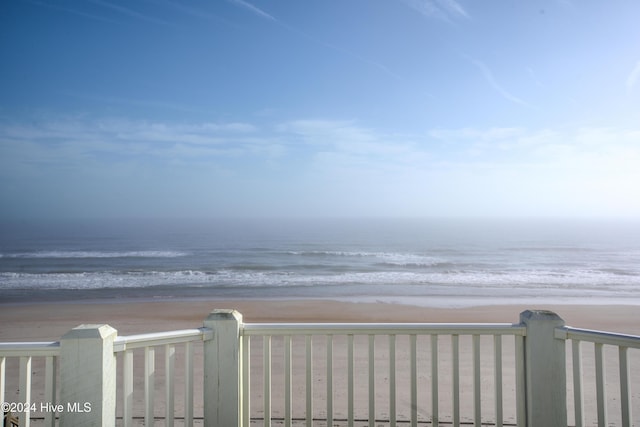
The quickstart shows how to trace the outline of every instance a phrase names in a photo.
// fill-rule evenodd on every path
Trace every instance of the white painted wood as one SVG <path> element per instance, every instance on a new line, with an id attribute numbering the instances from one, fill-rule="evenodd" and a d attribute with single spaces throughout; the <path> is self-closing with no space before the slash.
<path id="1" fill-rule="evenodd" d="M 596 383 L 596 395 L 597 411 L 598 427 L 607 427 L 607 401 L 605 384 L 606 386 L 606 375 L 603 362 L 604 362 L 603 343 L 595 343 L 594 349 L 595 355 Z"/>
<path id="2" fill-rule="evenodd" d="M 205 427 L 229 427 L 242 426 L 241 409 L 241 394 L 243 394 L 241 378 L 241 372 L 242 348 L 240 344 L 240 328 L 242 324 L 242 315 L 234 310 L 213 310 L 204 322 L 204 326 L 211 329 L 214 335 L 213 339 L 204 342 L 204 423 Z"/>
<path id="3" fill-rule="evenodd" d="M 271 336 L 263 336 L 263 395 L 264 417 L 264 427 L 271 427 Z"/>
<path id="4" fill-rule="evenodd" d="M 354 336 L 350 334 L 347 337 L 347 356 L 348 364 L 347 371 L 348 393 L 348 427 L 354 427 Z"/>
<path id="5" fill-rule="evenodd" d="M 59 356 L 60 352 L 60 342 L 4 342 L 0 344 L 0 357 L 18 357 L 27 355 L 32 357 L 41 356 Z"/>
<path id="6" fill-rule="evenodd" d="M 333 334 L 352 335 L 375 334 L 384 335 L 395 334 L 399 335 L 403 334 L 428 335 L 435 333 L 443 335 L 471 335 L 475 334 L 486 335 L 502 334 L 507 335 L 524 335 L 527 329 L 523 326 L 503 323 L 451 324 L 425 323 L 293 323 L 256 323 L 243 325 L 243 334 L 250 335 L 324 335 Z"/>
<path id="7" fill-rule="evenodd" d="M 149 426 L 153 425 L 154 418 L 155 386 L 155 351 L 154 347 L 145 347 L 144 352 L 144 391 L 145 413 L 145 425 Z"/>
<path id="8" fill-rule="evenodd" d="M 622 423 L 623 427 L 631 427 L 632 419 L 632 411 L 630 381 L 630 375 L 628 359 L 628 347 L 619 347 L 619 361 L 620 383 L 621 409 Z"/>
<path id="9" fill-rule="evenodd" d="M 133 354 L 132 350 L 126 350 L 123 355 L 123 421 L 124 427 L 131 427 L 133 424 Z"/>
<path id="10" fill-rule="evenodd" d="M 165 425 L 168 427 L 173 427 L 174 423 L 175 395 L 174 391 L 175 377 L 175 345 L 171 344 L 166 344 L 165 347 Z"/>
<path id="11" fill-rule="evenodd" d="M 502 358 L 502 336 L 498 335 L 493 335 L 494 343 L 494 376 L 495 398 L 495 423 L 496 427 L 503 427 L 503 387 Z"/>
<path id="12" fill-rule="evenodd" d="M 44 401 L 49 402 L 54 404 L 57 403 L 57 357 L 53 356 L 47 356 L 45 359 L 45 384 Z M 56 415 L 53 411 L 47 411 L 44 415 L 44 425 L 50 427 L 55 427 Z M 0 399 L 0 403 L 4 400 Z"/>
<path id="13" fill-rule="evenodd" d="M 327 335 L 326 348 L 326 386 L 327 388 L 326 393 L 327 407 L 326 411 L 327 423 L 328 427 L 333 425 L 333 335 Z"/>
<path id="14" fill-rule="evenodd" d="M 285 427 L 291 427 L 292 423 L 292 336 L 285 336 Z"/>
<path id="15" fill-rule="evenodd" d="M 515 336 L 514 339 L 516 372 L 516 422 L 518 427 L 526 427 L 526 391 L 525 380 L 526 374 L 525 369 L 524 336 Z"/>
<path id="16" fill-rule="evenodd" d="M 31 369 L 32 363 L 32 356 L 20 356 L 19 379 L 19 403 L 23 403 L 28 407 L 31 402 L 31 387 L 32 373 Z M 30 427 L 30 415 L 27 411 L 27 413 L 18 414 L 22 425 L 26 427 Z"/>
<path id="17" fill-rule="evenodd" d="M 432 416 L 432 427 L 439 427 L 439 399 L 438 356 L 438 334 L 432 334 L 430 338 L 431 340 L 431 394 Z"/>
<path id="18" fill-rule="evenodd" d="M 116 330 L 107 325 L 80 325 L 64 335 L 60 342 L 60 404 L 64 405 L 65 409 L 72 405 L 77 405 L 77 411 L 64 410 L 60 415 L 59 425 L 67 427 L 90 426 L 115 427 L 116 389 L 116 359 L 113 348 L 113 344 L 117 334 Z M 84 404 L 90 405 L 90 411 L 85 410 Z"/>
<path id="19" fill-rule="evenodd" d="M 242 368 L 240 381 L 242 385 L 239 404 L 241 409 L 242 426 L 250 426 L 250 412 L 251 408 L 250 403 L 251 390 L 250 383 L 250 340 L 252 339 L 248 336 L 243 336 L 242 341 Z M 288 393 L 290 396 L 290 387 Z M 289 380 L 290 378 L 290 372 L 289 374 Z M 285 396 L 286 399 L 289 396 Z"/>
<path id="20" fill-rule="evenodd" d="M 213 336 L 212 329 L 204 328 L 179 330 L 124 336 L 117 337 L 114 343 L 114 351 L 119 352 L 130 349 L 142 348 L 152 346 L 160 346 L 168 344 L 177 344 L 199 340 L 210 340 Z"/>
<path id="21" fill-rule="evenodd" d="M 473 380 L 474 412 L 474 423 L 475 427 L 480 427 L 481 423 L 481 382 L 480 359 L 480 335 L 473 335 L 472 340 L 473 373 Z"/>
<path id="22" fill-rule="evenodd" d="M 396 384 L 396 335 L 391 334 L 393 335 L 389 335 L 389 394 L 390 398 L 389 407 L 390 427 L 396 427 L 396 414 L 397 410 L 396 405 L 396 393 L 397 389 Z"/>
<path id="23" fill-rule="evenodd" d="M 459 364 L 459 336 L 455 334 L 451 336 L 452 344 L 452 376 L 453 414 L 453 427 L 460 427 L 460 387 Z"/>
<path id="24" fill-rule="evenodd" d="M 313 424 L 313 367 L 312 344 L 312 336 L 308 334 L 305 338 L 306 350 L 306 426 L 311 427 Z"/>
<path id="25" fill-rule="evenodd" d="M 573 338 L 572 343 L 573 387 L 574 401 L 575 427 L 583 427 L 584 409 L 584 398 L 582 380 L 582 364 L 583 364 L 581 352 L 581 341 Z"/>
<path id="26" fill-rule="evenodd" d="M 577 339 L 581 341 L 605 344 L 621 347 L 622 346 L 631 348 L 640 349 L 640 336 L 634 335 L 615 333 L 595 330 L 591 330 L 571 327 L 556 328 L 556 338 L 569 339 Z"/>
<path id="27" fill-rule="evenodd" d="M 6 358 L 4 357 L 0 357 L 0 403 L 2 402 L 6 402 L 5 398 L 6 372 L 5 373 L 6 365 Z"/>
<path id="28" fill-rule="evenodd" d="M 566 373 L 565 340 L 555 338 L 555 329 L 564 327 L 565 323 L 558 315 L 552 312 L 543 310 L 527 310 L 520 315 L 521 324 L 527 327 L 525 342 L 526 397 L 527 427 L 566 427 L 567 422 L 566 405 Z"/>
<path id="29" fill-rule="evenodd" d="M 193 342 L 187 342 L 185 345 L 185 392 L 184 421 L 185 426 L 193 426 L 194 399 L 193 381 L 194 373 L 194 359 Z"/>
<path id="30" fill-rule="evenodd" d="M 372 334 L 368 336 L 369 340 L 368 351 L 368 371 L 369 369 L 368 381 L 369 405 L 368 403 L 369 415 L 369 427 L 375 427 L 375 358 L 375 335 Z"/>
<path id="31" fill-rule="evenodd" d="M 409 336 L 410 344 L 410 375 L 411 379 L 410 384 L 410 391 L 411 413 L 410 417 L 411 421 L 411 427 L 417 427 L 417 336 L 413 334 Z"/>

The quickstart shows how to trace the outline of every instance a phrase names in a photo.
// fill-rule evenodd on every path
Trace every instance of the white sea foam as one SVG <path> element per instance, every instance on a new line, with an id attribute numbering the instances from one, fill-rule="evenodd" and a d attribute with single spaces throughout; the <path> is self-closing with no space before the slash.
<path id="1" fill-rule="evenodd" d="M 111 252 L 103 251 L 42 251 L 0 254 L 0 258 L 22 258 L 43 259 L 50 258 L 54 259 L 75 258 L 172 258 L 185 256 L 189 254 L 184 252 L 174 251 L 150 251 L 115 251 Z"/>

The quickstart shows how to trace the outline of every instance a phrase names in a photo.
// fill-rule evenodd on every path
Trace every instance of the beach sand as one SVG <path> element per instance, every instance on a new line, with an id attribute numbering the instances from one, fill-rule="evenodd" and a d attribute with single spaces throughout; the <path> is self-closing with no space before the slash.
<path id="1" fill-rule="evenodd" d="M 458 308 L 435 308 L 383 303 L 356 303 L 322 300 L 200 300 L 147 302 L 131 301 L 88 303 L 46 303 L 15 305 L 0 305 L 0 341 L 55 341 L 74 326 L 85 323 L 106 323 L 117 329 L 119 335 L 123 335 L 200 327 L 210 311 L 217 308 L 232 308 L 242 313 L 245 322 L 360 322 L 519 323 L 519 313 L 528 309 L 554 310 L 569 326 L 640 335 L 640 308 L 634 306 L 580 305 L 553 305 L 531 306 L 505 305 Z M 431 412 L 429 357 L 427 337 L 418 342 L 419 420 L 429 420 Z M 381 420 L 388 415 L 388 376 L 384 369 L 388 364 L 388 345 L 386 340 L 376 340 L 376 347 L 376 398 L 376 412 Z M 346 356 L 339 350 L 344 341 L 337 337 L 335 345 L 334 378 L 334 412 L 336 418 L 346 418 Z M 463 420 L 470 420 L 473 414 L 470 344 L 460 340 L 461 410 Z M 410 410 L 410 388 L 409 367 L 402 361 L 407 357 L 408 339 L 398 337 L 398 362 L 397 393 L 398 413 L 408 414 Z M 366 389 L 367 373 L 366 337 L 356 349 L 356 366 L 360 368 L 355 379 L 356 386 L 355 405 L 357 418 L 366 418 L 369 399 Z M 452 373 L 450 341 L 440 340 L 439 379 L 441 385 L 440 412 L 446 421 L 451 404 L 450 380 Z M 252 414 L 258 418 L 264 413 L 262 403 L 262 339 L 251 345 L 252 373 L 257 378 L 251 389 Z M 274 375 L 272 387 L 273 416 L 283 417 L 283 381 L 276 374 L 283 364 L 283 342 L 274 337 L 272 344 L 272 360 Z M 314 398 L 321 403 L 326 401 L 325 356 L 326 341 L 314 338 Z M 298 371 L 300 376 L 294 382 L 294 416 L 303 417 L 305 412 L 304 349 L 293 354 L 294 378 Z M 504 390 L 505 422 L 514 422 L 515 413 L 512 409 L 514 400 L 513 357 L 504 356 Z M 483 405 L 483 420 L 493 420 L 492 379 L 489 375 L 482 383 Z M 590 392 L 593 380 L 585 379 L 585 407 L 590 417 L 595 403 L 595 393 Z M 163 379 L 157 379 L 158 398 L 155 414 L 160 417 L 164 414 Z M 608 378 L 617 378 L 617 353 L 607 358 Z M 634 351 L 635 362 L 632 366 L 632 385 L 640 383 L 639 351 Z M 202 413 L 201 384 L 196 380 L 196 416 Z M 176 376 L 176 406 L 180 417 L 181 378 Z M 612 400 L 610 411 L 611 420 L 619 419 L 619 403 Z M 482 355 L 492 352 L 493 341 L 482 338 Z M 482 369 L 492 370 L 493 355 L 482 358 Z M 320 418 L 326 416 L 324 402 L 314 408 L 314 416 Z M 162 351 L 158 349 L 156 370 L 164 373 Z M 505 339 L 504 352 L 512 355 L 512 340 Z M 135 387 L 142 387 L 141 370 L 136 370 Z M 640 405 L 640 392 L 636 385 L 634 405 Z M 195 378 L 202 378 L 202 367 L 196 364 Z M 592 369 L 592 361 L 586 360 L 584 364 L 585 373 Z M 181 349 L 177 348 L 177 371 L 180 365 Z M 138 404 L 143 400 L 140 392 L 133 398 Z M 34 394 L 38 393 L 38 380 L 34 377 Z M 569 420 L 573 418 L 571 401 L 569 403 Z M 135 363 L 141 362 L 141 355 L 135 355 Z M 196 349 L 196 357 L 201 357 L 201 350 Z M 636 418 L 640 407 L 634 407 Z"/>

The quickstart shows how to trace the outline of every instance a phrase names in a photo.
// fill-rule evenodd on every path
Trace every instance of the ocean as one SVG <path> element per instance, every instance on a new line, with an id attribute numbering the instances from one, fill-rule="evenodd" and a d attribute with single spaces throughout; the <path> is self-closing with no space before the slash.
<path id="1" fill-rule="evenodd" d="M 640 222 L 627 220 L 505 219 L 214 219 L 208 220 L 132 220 L 24 221 L 0 223 L 0 304 L 40 301 L 93 301 L 116 302 L 124 299 L 155 300 L 220 298 L 225 299 L 317 298 L 363 302 L 373 301 L 443 307 L 455 307 L 492 304 L 640 304 Z"/>

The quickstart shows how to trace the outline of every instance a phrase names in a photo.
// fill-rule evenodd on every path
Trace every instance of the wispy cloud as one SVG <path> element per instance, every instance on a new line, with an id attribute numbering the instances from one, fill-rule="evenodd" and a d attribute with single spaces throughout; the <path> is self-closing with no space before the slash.
<path id="1" fill-rule="evenodd" d="M 526 70 L 530 77 L 536 85 L 537 86 L 541 88 L 545 88 L 544 87 L 543 83 L 539 80 L 536 74 L 532 68 L 528 67 L 526 67 Z"/>
<path id="2" fill-rule="evenodd" d="M 217 15 L 192 6 L 180 3 L 175 1 L 169 0 L 153 0 L 157 3 L 163 4 L 173 8 L 182 12 L 188 15 L 196 17 L 202 19 L 217 22 L 221 22 L 227 25 L 234 26 L 232 23 L 224 19 Z"/>
<path id="3" fill-rule="evenodd" d="M 52 2 L 43 2 L 35 0 L 25 0 L 32 4 L 51 9 L 65 12 L 91 19 L 108 23 L 113 24 L 121 24 L 117 22 L 101 16 L 89 13 L 79 10 L 67 7 L 63 7 Z"/>
<path id="4" fill-rule="evenodd" d="M 400 78 L 397 74 L 381 63 L 362 56 L 347 49 L 339 46 L 322 41 L 304 31 L 298 29 L 281 21 L 259 8 L 243 0 L 228 0 L 228 1 L 246 9 L 257 15 L 269 20 L 290 32 L 294 33 L 324 47 L 349 56 L 361 62 L 366 63 L 395 78 Z"/>
<path id="5" fill-rule="evenodd" d="M 493 73 L 489 67 L 483 62 L 472 58 L 468 58 L 471 62 L 474 65 L 480 70 L 483 76 L 489 85 L 495 90 L 504 98 L 514 103 L 527 107 L 532 107 L 530 104 L 512 94 L 501 85 L 495 78 Z"/>
<path id="6" fill-rule="evenodd" d="M 230 2 L 242 7 L 263 18 L 277 22 L 278 20 L 274 17 L 268 13 L 250 3 L 243 0 L 228 0 Z"/>
<path id="7" fill-rule="evenodd" d="M 460 3 L 455 0 L 402 0 L 406 5 L 428 18 L 435 18 L 450 22 L 462 18 L 470 18 L 470 16 Z"/>
<path id="8" fill-rule="evenodd" d="M 124 15 L 134 18 L 157 24 L 169 26 L 174 26 L 174 24 L 164 20 L 148 15 L 141 13 L 129 8 L 102 0 L 89 0 L 93 3 L 101 6 L 115 11 Z"/>
<path id="9" fill-rule="evenodd" d="M 635 66 L 630 73 L 627 78 L 626 82 L 626 86 L 629 91 L 633 90 L 638 82 L 640 78 L 640 59 L 635 65 Z"/>
<path id="10" fill-rule="evenodd" d="M 422 215 L 475 212 L 483 206 L 492 214 L 591 214 L 640 213 L 640 190 L 635 183 L 640 181 L 640 129 L 591 128 L 535 129 L 505 127 L 433 129 L 416 134 L 401 134 L 362 125 L 353 120 L 301 119 L 259 127 L 247 122 L 183 122 L 134 120 L 121 118 L 88 118 L 81 115 L 66 117 L 34 117 L 29 120 L 0 120 L 0 195 L 23 195 L 34 189 L 39 197 L 63 188 L 82 204 L 90 200 L 100 206 L 108 205 L 103 196 L 105 192 L 122 201 L 122 194 L 145 212 L 146 201 L 161 207 L 171 195 L 182 198 L 189 205 L 212 199 L 210 208 L 236 202 L 240 193 L 251 207 L 266 194 L 285 194 L 274 205 L 294 206 L 305 215 L 343 200 L 358 213 Z"/>

